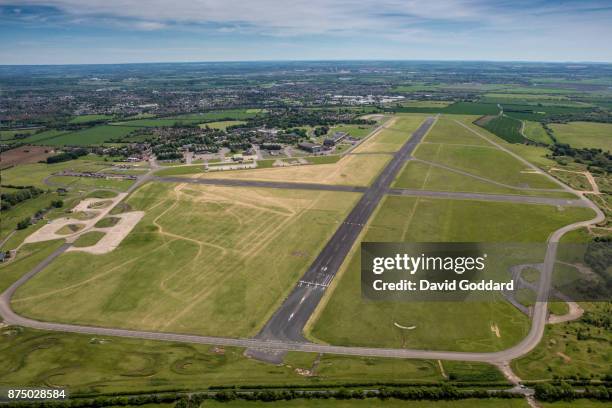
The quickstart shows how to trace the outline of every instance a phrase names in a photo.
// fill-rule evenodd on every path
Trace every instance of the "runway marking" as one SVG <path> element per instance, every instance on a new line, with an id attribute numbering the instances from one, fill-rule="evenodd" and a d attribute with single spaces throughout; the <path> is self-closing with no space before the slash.
<path id="1" fill-rule="evenodd" d="M 315 282 L 306 281 L 300 280 L 298 286 L 305 285 L 309 287 L 311 286 L 324 288 L 328 286 L 327 285 Z"/>
<path id="2" fill-rule="evenodd" d="M 288 318 L 288 322 L 289 321 L 293 318 L 295 313 L 291 313 L 290 317 Z"/>

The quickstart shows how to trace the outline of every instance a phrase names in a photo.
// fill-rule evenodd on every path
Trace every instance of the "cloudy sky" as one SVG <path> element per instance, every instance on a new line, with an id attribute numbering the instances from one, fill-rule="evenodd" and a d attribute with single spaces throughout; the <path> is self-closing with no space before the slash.
<path id="1" fill-rule="evenodd" d="M 38 64 L 245 60 L 384 59 L 571 61 L 612 62 L 612 1 L 608 0 L 424 0 L 11 0 L 0 0 L 0 64 Z"/>

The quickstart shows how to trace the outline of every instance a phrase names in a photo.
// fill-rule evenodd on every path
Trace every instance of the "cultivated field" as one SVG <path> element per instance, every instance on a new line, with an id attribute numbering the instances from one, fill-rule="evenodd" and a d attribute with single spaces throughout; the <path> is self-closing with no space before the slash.
<path id="1" fill-rule="evenodd" d="M 606 123 L 580 122 L 572 122 L 565 124 L 551 124 L 550 126 L 553 130 L 555 136 L 560 143 L 565 143 L 576 148 L 599 148 L 605 151 L 612 151 L 612 124 Z"/>
<path id="2" fill-rule="evenodd" d="M 346 193 L 204 186 L 154 183 L 145 185 L 131 196 L 127 202 L 131 209 L 146 211 L 146 216 L 113 252 L 103 255 L 71 252 L 64 254 L 16 293 L 13 304 L 18 313 L 44 320 L 64 321 L 107 326 L 226 336 L 245 336 L 254 335 L 315 257 L 358 198 L 358 194 Z"/>
<path id="3" fill-rule="evenodd" d="M 329 290 L 320 308 L 319 318 L 311 322 L 309 335 L 315 339 L 333 344 L 414 348 L 467 351 L 491 351 L 505 349 L 519 342 L 527 333 L 530 320 L 505 301 L 485 303 L 467 302 L 458 307 L 456 303 L 378 302 L 367 302 L 361 299 L 360 284 L 360 256 L 357 246 L 345 263 L 342 275 L 338 276 L 335 290 Z M 551 206 L 457 200 L 449 200 L 388 196 L 366 229 L 361 242 L 544 242 L 552 231 L 572 222 L 593 217 L 592 211 L 584 208 L 557 209 Z M 395 327 L 395 323 L 405 326 L 417 326 L 409 332 Z M 499 338 L 492 329 L 492 325 L 499 329 Z"/>
<path id="4" fill-rule="evenodd" d="M 38 146 L 26 146 L 10 150 L 0 153 L 0 168 L 5 169 L 16 165 L 23 164 L 35 163 L 39 161 L 44 160 L 48 157 L 53 154 L 53 148 Z"/>

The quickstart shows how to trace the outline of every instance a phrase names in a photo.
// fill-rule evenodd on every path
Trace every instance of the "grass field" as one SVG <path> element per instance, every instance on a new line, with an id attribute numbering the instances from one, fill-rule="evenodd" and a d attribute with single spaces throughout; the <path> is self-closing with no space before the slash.
<path id="1" fill-rule="evenodd" d="M 361 300 L 360 255 L 356 246 L 343 266 L 343 273 L 338 276 L 335 289 L 328 292 L 320 307 L 318 317 L 310 323 L 308 335 L 312 338 L 333 344 L 471 351 L 494 351 L 512 346 L 523 338 L 529 328 L 529 320 L 506 301 L 484 303 L 464 301 L 459 308 L 456 303 L 378 302 Z M 374 218 L 366 228 L 361 242 L 544 242 L 550 233 L 563 225 L 593 216 L 592 211 L 583 208 L 559 209 L 550 206 L 456 200 L 447 200 L 388 196 L 379 208 Z M 394 327 L 394 322 L 404 326 L 416 325 L 416 329 L 409 332 Z M 490 328 L 494 323 L 500 329 L 500 338 Z M 525 228 L 515 228 L 521 224 Z"/>
<path id="2" fill-rule="evenodd" d="M 576 148 L 599 148 L 605 151 L 612 151 L 612 124 L 588 122 L 571 122 L 566 124 L 551 124 L 550 126 L 553 130 L 555 136 L 560 143 L 565 143 Z"/>
<path id="3" fill-rule="evenodd" d="M 232 385 L 256 385 L 313 384 L 326 385 L 383 381 L 398 383 L 420 382 L 425 383 L 438 382 L 442 380 L 437 363 L 429 361 L 352 357 L 323 355 L 313 376 L 300 375 L 294 368 L 312 368 L 311 355 L 294 355 L 286 365 L 274 366 L 244 357 L 242 349 L 171 343 L 108 337 L 103 338 L 79 334 L 55 333 L 18 328 L 2 328 L 0 338 L 0 386 L 18 385 L 47 386 L 53 385 L 67 387 L 73 393 L 99 393 L 149 391 L 176 389 L 204 390 L 209 386 Z M 496 369 L 482 364 L 484 372 Z"/>
<path id="4" fill-rule="evenodd" d="M 425 163 L 414 160 L 407 163 L 394 182 L 393 187 L 398 188 L 438 191 L 469 192 L 499 194 L 526 195 L 544 197 L 573 198 L 577 197 L 573 194 L 565 192 L 542 192 L 538 191 L 514 189 L 498 185 L 457 173 Z"/>
<path id="5" fill-rule="evenodd" d="M 24 245 L 19 252 L 18 258 L 8 263 L 0 263 L 0 293 L 4 292 L 10 285 L 24 274 L 32 269 L 49 255 L 56 249 L 63 244 L 63 240 L 50 241 Z"/>
<path id="6" fill-rule="evenodd" d="M 441 164 L 498 182 L 517 187 L 544 188 L 559 188 L 556 184 L 544 176 L 537 173 L 510 155 L 503 151 L 485 146 L 475 146 L 440 144 L 421 144 L 415 151 L 414 156 L 420 159 Z"/>
<path id="7" fill-rule="evenodd" d="M 261 109 L 230 109 L 223 110 L 189 114 L 171 117 L 138 119 L 127 121 L 117 122 L 113 125 L 123 125 L 131 127 L 144 127 L 167 126 L 172 126 L 177 123 L 186 125 L 193 124 L 198 124 L 206 122 L 218 122 L 232 120 L 243 120 L 254 117 L 263 112 Z"/>
<path id="8" fill-rule="evenodd" d="M 343 132 L 348 133 L 352 137 L 357 139 L 361 139 L 365 137 L 371 133 L 375 126 L 363 125 L 337 125 L 339 126 L 334 126 L 329 130 L 328 135 L 333 135 L 334 132 Z"/>
<path id="9" fill-rule="evenodd" d="M 537 122 L 529 121 L 524 121 L 525 125 L 524 130 L 525 136 L 529 139 L 536 142 L 547 144 L 551 144 L 553 142 L 547 134 L 541 123 Z"/>
<path id="10" fill-rule="evenodd" d="M 396 115 L 387 122 L 384 129 L 380 131 L 365 141 L 354 150 L 356 152 L 395 152 L 409 139 L 412 134 L 425 119 L 426 115 Z"/>
<path id="11" fill-rule="evenodd" d="M 73 246 L 78 247 L 87 247 L 95 245 L 105 234 L 103 232 L 95 231 L 89 231 L 79 236 L 77 240 L 74 242 Z"/>
<path id="12" fill-rule="evenodd" d="M 452 117 L 443 116 L 439 118 L 434 126 L 423 140 L 423 143 L 452 144 L 481 146 L 492 147 L 491 144 L 474 134 L 457 123 Z"/>
<path id="13" fill-rule="evenodd" d="M 89 114 L 87 115 L 83 115 L 77 116 L 73 118 L 69 121 L 69 123 L 78 124 L 87 123 L 91 122 L 107 120 L 111 120 L 113 117 L 112 115 L 96 114 Z"/>
<path id="14" fill-rule="evenodd" d="M 500 116 L 494 116 L 485 120 L 482 126 L 494 134 L 510 143 L 523 143 L 524 138 L 520 132 L 522 125 L 521 121 L 505 115 Z"/>
<path id="15" fill-rule="evenodd" d="M 125 126 L 102 125 L 73 132 L 65 133 L 58 136 L 36 142 L 34 144 L 41 144 L 53 146 L 62 146 L 66 145 L 75 146 L 98 145 L 113 139 L 123 137 L 134 130 L 134 128 Z"/>
<path id="16" fill-rule="evenodd" d="M 20 289 L 14 299 L 14 307 L 18 312 L 44 320 L 58 320 L 98 325 L 227 336 L 243 336 L 254 335 L 309 265 L 357 199 L 357 194 L 347 193 L 184 185 L 155 183 L 146 185 L 135 192 L 127 202 L 132 210 L 144 210 L 147 214 L 116 250 L 106 255 L 66 253 Z"/>
<path id="17" fill-rule="evenodd" d="M 87 189 L 106 188 L 121 191 L 126 191 L 134 182 L 134 180 L 124 180 L 112 179 L 96 178 L 84 177 L 62 176 L 52 176 L 47 180 L 50 182 L 61 186 L 78 189 Z"/>
<path id="18" fill-rule="evenodd" d="M 610 373 L 610 366 L 612 359 L 612 352 L 610 348 L 610 342 L 612 338 L 610 331 L 603 328 L 598 328 L 578 320 L 573 322 L 546 326 L 544 338 L 534 350 L 525 356 L 512 362 L 513 371 L 524 380 L 532 380 L 551 379 L 555 376 L 568 377 L 590 375 L 601 377 Z M 581 304 L 589 312 L 597 312 L 609 315 L 609 302 Z M 578 331 L 587 333 L 586 338 L 578 340 Z"/>
<path id="19" fill-rule="evenodd" d="M 0 130 L 0 141 L 11 141 L 13 140 L 15 135 L 18 134 L 30 134 L 34 133 L 37 129 L 26 129 L 22 130 Z"/>
<path id="20" fill-rule="evenodd" d="M 334 163 L 303 166 L 282 167 L 245 170 L 210 172 L 197 176 L 208 178 L 223 178 L 253 180 L 280 181 L 348 185 L 369 185 L 388 162 L 391 156 L 386 154 L 373 155 L 346 155 Z"/>
<path id="21" fill-rule="evenodd" d="M 227 126 L 232 126 L 244 124 L 247 122 L 243 121 L 240 121 L 236 120 L 230 121 L 232 120 L 228 121 L 225 121 L 209 122 L 198 125 L 202 128 L 208 127 L 213 129 L 217 129 L 226 130 Z"/>

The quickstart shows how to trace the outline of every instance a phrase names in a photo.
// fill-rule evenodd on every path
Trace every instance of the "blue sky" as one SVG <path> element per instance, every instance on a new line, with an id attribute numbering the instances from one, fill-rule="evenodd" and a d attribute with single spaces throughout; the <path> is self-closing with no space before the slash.
<path id="1" fill-rule="evenodd" d="M 583 61 L 612 62 L 612 1 L 590 0 L 575 1 L 511 0 L 492 1 L 474 0 L 160 0 L 0 0 L 0 64 L 43 64 L 245 60 L 390 59 L 560 61 Z"/>

